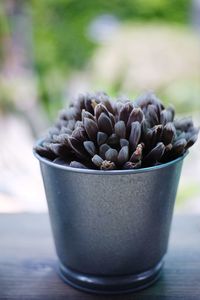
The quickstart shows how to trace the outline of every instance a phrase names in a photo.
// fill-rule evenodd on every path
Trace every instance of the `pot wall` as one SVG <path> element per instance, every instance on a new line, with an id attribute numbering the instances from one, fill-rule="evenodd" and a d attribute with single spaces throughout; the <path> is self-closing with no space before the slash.
<path id="1" fill-rule="evenodd" d="M 179 159 L 162 167 L 155 167 L 148 171 L 132 172 L 123 171 L 120 174 L 100 171 L 92 173 L 83 170 L 79 172 L 47 163 L 43 158 L 40 162 L 45 188 L 57 254 L 62 265 L 77 272 L 98 275 L 124 275 L 141 273 L 152 268 L 162 260 L 167 250 L 168 240 L 174 204 L 178 184 L 183 160 Z"/>

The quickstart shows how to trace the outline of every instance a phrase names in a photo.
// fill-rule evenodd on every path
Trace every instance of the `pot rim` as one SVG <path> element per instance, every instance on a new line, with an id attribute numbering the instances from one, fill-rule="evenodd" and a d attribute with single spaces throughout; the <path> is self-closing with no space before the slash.
<path id="1" fill-rule="evenodd" d="M 88 169 L 76 168 L 68 166 L 61 165 L 54 163 L 46 158 L 42 157 L 37 153 L 33 147 L 33 153 L 34 155 L 39 161 L 44 163 L 50 166 L 55 168 L 60 169 L 67 171 L 71 171 L 77 173 L 91 174 L 98 175 L 118 175 L 116 174 L 124 175 L 142 173 L 151 172 L 149 171 L 154 171 L 168 167 L 181 161 L 187 156 L 189 152 L 188 150 L 181 156 L 171 161 L 160 165 L 144 168 L 125 170 L 102 170 Z M 43 138 L 40 138 L 34 145 L 34 147 L 42 144 Z"/>

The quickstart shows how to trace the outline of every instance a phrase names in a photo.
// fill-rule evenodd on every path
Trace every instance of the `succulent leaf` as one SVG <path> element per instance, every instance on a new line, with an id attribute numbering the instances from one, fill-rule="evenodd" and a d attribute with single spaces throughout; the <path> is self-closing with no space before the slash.
<path id="1" fill-rule="evenodd" d="M 124 139 L 126 136 L 126 127 L 124 121 L 118 121 L 115 125 L 115 132 L 118 137 L 122 139 Z"/>
<path id="2" fill-rule="evenodd" d="M 125 122 L 125 124 L 127 123 L 129 116 L 133 108 L 132 104 L 129 102 L 128 102 L 123 105 L 122 106 L 119 113 L 119 120 L 121 120 Z"/>
<path id="3" fill-rule="evenodd" d="M 135 108 L 133 108 L 133 109 L 129 116 L 127 124 L 127 127 L 131 126 L 132 123 L 138 121 L 140 123 L 142 123 L 143 119 L 143 113 L 141 109 L 142 108 L 137 107 Z"/>
<path id="4" fill-rule="evenodd" d="M 107 161 L 109 161 L 116 162 L 117 160 L 118 155 L 118 151 L 115 149 L 109 148 L 111 149 L 108 149 L 105 153 L 105 157 Z"/>
<path id="5" fill-rule="evenodd" d="M 156 162 L 159 161 L 164 153 L 165 149 L 165 145 L 161 142 L 157 144 L 145 157 L 143 161 L 143 164 L 146 166 L 151 165 Z"/>
<path id="6" fill-rule="evenodd" d="M 112 134 L 111 135 L 108 139 L 107 142 L 109 145 L 117 145 L 117 144 L 119 141 L 119 137 L 114 133 Z"/>
<path id="7" fill-rule="evenodd" d="M 162 136 L 162 140 L 165 145 L 167 145 L 173 142 L 174 136 L 175 138 L 176 130 L 174 124 L 171 122 L 169 122 L 164 126 Z"/>
<path id="8" fill-rule="evenodd" d="M 124 146 L 129 146 L 129 141 L 126 139 L 120 139 L 120 144 L 121 148 Z"/>
<path id="9" fill-rule="evenodd" d="M 99 153 L 101 157 L 105 158 L 105 154 L 108 149 L 110 149 L 110 146 L 107 144 L 102 144 L 99 149 Z"/>
<path id="10" fill-rule="evenodd" d="M 113 130 L 112 122 L 109 117 L 110 116 L 108 116 L 103 112 L 102 112 L 99 117 L 98 120 L 98 124 L 99 130 L 107 134 L 108 136 L 112 134 Z"/>
<path id="11" fill-rule="evenodd" d="M 99 131 L 97 134 L 97 142 L 99 146 L 105 143 L 108 137 L 106 133 L 102 132 Z"/>
<path id="12" fill-rule="evenodd" d="M 100 167 L 103 162 L 103 159 L 98 155 L 94 155 L 92 159 L 92 162 L 98 167 Z"/>
<path id="13" fill-rule="evenodd" d="M 69 166 L 75 168 L 87 169 L 87 167 L 83 164 L 77 161 L 71 161 L 71 162 Z"/>
<path id="14" fill-rule="evenodd" d="M 127 146 L 123 146 L 119 152 L 118 157 L 118 162 L 121 166 L 122 165 L 126 162 L 128 161 L 129 155 L 129 147 Z"/>
<path id="15" fill-rule="evenodd" d="M 129 138 L 129 142 L 132 149 L 135 150 L 140 139 L 141 133 L 141 125 L 138 121 L 131 123 L 131 130 Z"/>
<path id="16" fill-rule="evenodd" d="M 98 119 L 101 114 L 101 113 L 105 113 L 109 118 L 109 113 L 106 107 L 101 103 L 100 103 L 98 104 L 97 104 L 94 110 L 95 115 L 97 119 Z"/>
<path id="17" fill-rule="evenodd" d="M 94 143 L 91 141 L 85 141 L 83 144 L 86 151 L 92 156 L 94 156 L 96 153 L 96 149 Z"/>
<path id="18" fill-rule="evenodd" d="M 97 134 L 98 130 L 97 124 L 95 123 L 96 122 L 88 118 L 84 118 L 84 126 L 88 136 L 92 141 L 95 141 L 96 139 Z"/>

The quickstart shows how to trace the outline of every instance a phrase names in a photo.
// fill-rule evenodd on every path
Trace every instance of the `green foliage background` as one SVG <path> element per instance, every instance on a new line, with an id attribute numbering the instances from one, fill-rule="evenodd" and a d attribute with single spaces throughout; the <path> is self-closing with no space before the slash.
<path id="1" fill-rule="evenodd" d="M 103 14 L 111 14 L 123 21 L 141 21 L 145 22 L 152 21 L 158 21 L 183 24 L 188 21 L 188 14 L 190 5 L 190 1 L 186 0 L 178 0 L 174 1 L 170 0 L 128 0 L 124 1 L 120 0 L 109 1 L 105 0 L 86 0 L 82 1 L 78 0 L 33 0 L 31 5 L 33 21 L 33 27 L 35 42 L 36 68 L 39 73 L 45 73 L 51 67 L 59 68 L 66 71 L 72 68 L 79 68 L 83 67 L 85 63 L 92 53 L 96 45 L 90 41 L 87 37 L 86 31 L 89 24 L 96 16 Z"/>
<path id="2" fill-rule="evenodd" d="M 83 68 L 97 46 L 93 41 L 89 40 L 87 34 L 87 30 L 90 23 L 96 17 L 103 14 L 111 14 L 115 16 L 122 22 L 142 22 L 157 21 L 178 24 L 186 24 L 189 18 L 188 14 L 190 10 L 191 0 L 178 0 L 174 1 L 170 0 L 114 0 L 112 1 L 104 0 L 44 0 L 40 1 L 36 0 L 32 0 L 29 4 L 30 11 L 32 16 L 34 41 L 35 69 L 38 76 L 38 83 L 41 102 L 45 105 L 45 109 L 50 114 L 58 109 L 62 104 L 60 103 L 63 81 L 70 74 L 71 70 Z"/>

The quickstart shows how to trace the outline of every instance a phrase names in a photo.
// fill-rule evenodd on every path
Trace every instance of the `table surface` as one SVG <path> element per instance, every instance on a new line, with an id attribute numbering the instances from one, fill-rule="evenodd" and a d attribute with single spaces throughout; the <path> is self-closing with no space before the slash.
<path id="1" fill-rule="evenodd" d="M 173 222 L 169 248 L 163 272 L 159 281 L 153 286 L 140 292 L 132 294 L 119 296 L 98 296 L 80 292 L 63 283 L 57 274 L 56 256 L 55 252 L 49 224 L 48 215 L 44 214 L 0 214 L 0 299 L 25 299 L 29 300 L 36 299 L 44 300 L 51 299 L 89 300 L 96 299 L 112 299 L 135 300 L 139 299 L 158 300 L 178 299 L 185 300 L 200 300 L 200 217 L 196 216 L 175 216 Z"/>

